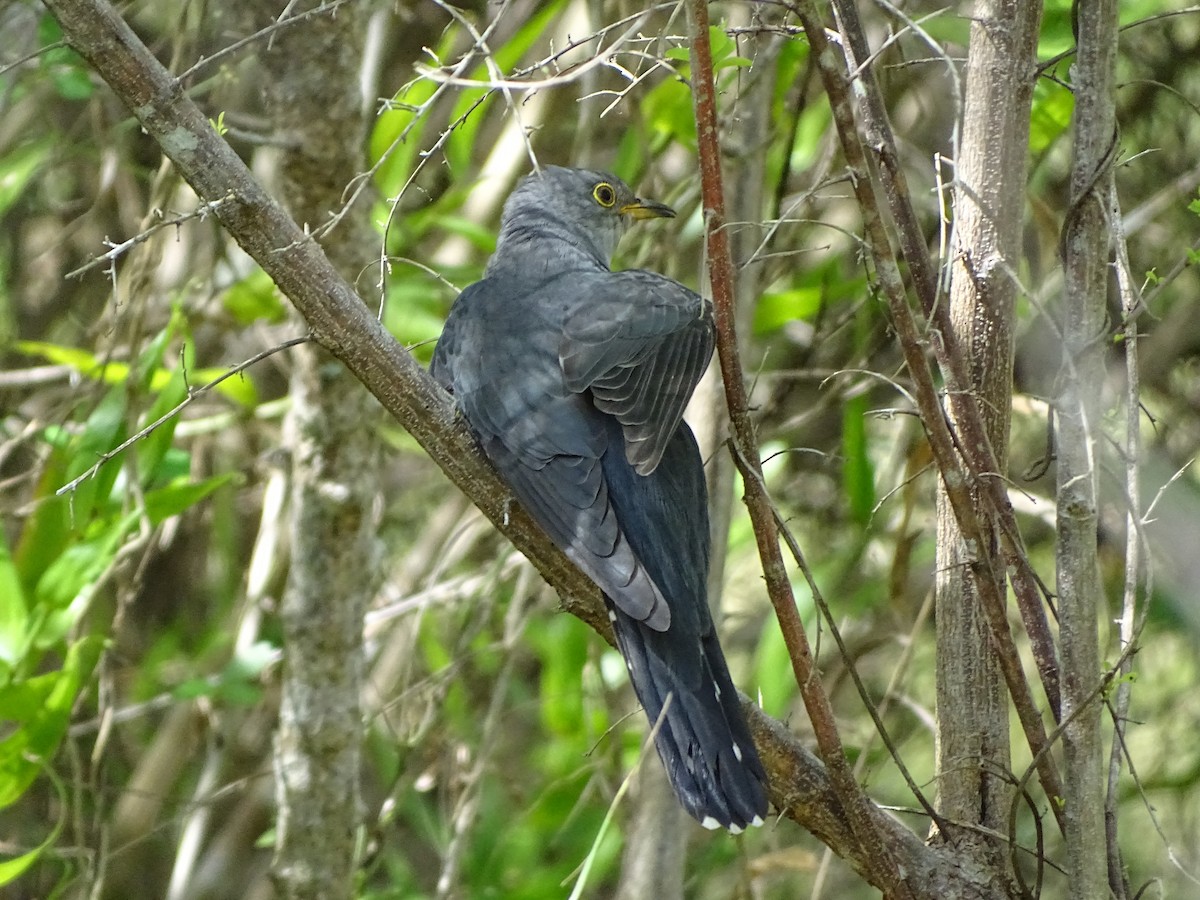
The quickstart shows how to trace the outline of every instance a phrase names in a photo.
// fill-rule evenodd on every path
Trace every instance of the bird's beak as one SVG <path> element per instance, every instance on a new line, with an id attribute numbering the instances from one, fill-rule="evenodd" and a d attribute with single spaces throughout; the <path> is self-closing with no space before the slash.
<path id="1" fill-rule="evenodd" d="M 676 214 L 674 210 L 665 204 L 638 198 L 631 203 L 625 205 L 620 208 L 620 213 L 635 220 L 640 220 L 652 218 L 673 218 Z"/>

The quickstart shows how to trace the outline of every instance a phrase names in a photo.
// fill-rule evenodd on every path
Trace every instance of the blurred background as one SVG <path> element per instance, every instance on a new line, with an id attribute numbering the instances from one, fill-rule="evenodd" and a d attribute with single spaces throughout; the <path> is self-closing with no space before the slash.
<path id="1" fill-rule="evenodd" d="M 288 525 L 292 351 L 275 352 L 202 394 L 197 388 L 306 330 L 266 276 L 224 233 L 108 89 L 63 43 L 55 21 L 38 2 L 9 2 L 0 9 L 0 664 L 3 681 L 0 847 L 7 859 L 34 854 L 5 897 L 273 897 L 268 874 L 273 838 L 272 737 L 279 711 L 280 603 L 292 555 Z M 616 652 L 576 619 L 394 421 L 370 404 L 361 422 L 384 446 L 381 465 L 369 472 L 375 587 L 366 625 L 361 897 L 543 897 L 612 896 L 620 878 L 630 799 L 603 824 L 628 772 L 641 784 L 645 727 Z M 836 614 L 852 656 L 917 783 L 933 792 L 934 470 L 907 392 L 907 377 L 859 239 L 860 221 L 818 78 L 787 4 L 729 3 L 711 7 L 731 237 L 738 269 L 740 336 L 771 493 Z M 678 211 L 678 219 L 639 226 L 622 244 L 616 266 L 655 268 L 701 291 L 707 286 L 683 10 L 598 0 L 446 4 L 357 2 L 366 39 L 350 65 L 335 53 L 303 60 L 309 73 L 359 95 L 369 124 L 361 166 L 326 172 L 341 196 L 308 226 L 333 243 L 351 234 L 362 260 L 348 273 L 365 301 L 424 365 L 455 294 L 482 274 L 507 192 L 537 162 L 605 168 Z M 1196 692 L 1200 609 L 1200 323 L 1196 261 L 1200 246 L 1200 16 L 1173 2 L 1121 3 L 1118 188 L 1134 274 L 1144 279 L 1140 353 L 1143 499 L 1151 569 L 1127 746 L 1138 776 L 1122 783 L 1122 843 L 1134 885 L 1161 879 L 1146 896 L 1195 896 L 1200 854 L 1200 697 Z M 1054 581 L 1054 470 L 1046 432 L 1058 368 L 1059 233 L 1069 194 L 1071 4 L 1046 2 L 1033 114 L 1009 481 L 1032 559 L 1046 582 Z M 126 2 L 121 12 L 173 73 L 258 176 L 278 191 L 290 138 L 264 110 L 264 95 L 290 86 L 264 59 L 273 15 L 230 0 L 176 4 Z M 907 178 L 932 250 L 943 255 L 968 22 L 962 10 L 924 1 L 862 6 Z M 803 738 L 808 732 L 725 448 L 719 385 L 705 383 L 690 414 L 706 444 L 714 496 L 721 629 L 735 682 Z M 876 894 L 810 835 L 784 821 L 738 838 L 691 829 L 687 897 L 868 897 Z M 878 738 L 797 574 L 794 584 L 847 745 L 871 796 L 924 832 L 915 803 Z M 1102 443 L 1102 561 L 1109 621 L 1118 614 L 1124 570 L 1123 345 L 1104 334 L 1110 376 L 1101 386 L 1113 439 Z M 186 408 L 61 497 L 55 491 L 190 396 Z M 1033 817 L 1023 813 L 1021 838 L 1034 841 Z M 1042 896 L 1062 895 L 1051 870 Z M 1018 776 L 1029 752 L 1013 747 Z"/>

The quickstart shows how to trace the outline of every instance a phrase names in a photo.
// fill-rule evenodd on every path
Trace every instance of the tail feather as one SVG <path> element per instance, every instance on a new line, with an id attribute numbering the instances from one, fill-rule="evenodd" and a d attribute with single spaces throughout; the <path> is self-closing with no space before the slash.
<path id="1" fill-rule="evenodd" d="M 724 827 L 736 831 L 762 823 L 767 810 L 766 775 L 739 707 L 737 694 L 714 634 L 682 646 L 674 635 L 655 631 L 615 609 L 614 629 L 637 696 L 656 731 L 655 744 L 671 784 L 687 812 L 708 828 Z"/>
<path id="2" fill-rule="evenodd" d="M 631 604 L 608 601 L 618 644 L 625 658 L 633 687 L 652 725 L 657 723 L 656 746 L 676 793 L 685 809 L 703 825 L 740 831 L 749 825 L 761 824 L 767 813 L 766 776 L 745 722 L 707 604 L 706 584 L 709 565 L 709 528 L 703 464 L 694 437 L 686 424 L 680 424 L 653 473 L 638 475 L 625 458 L 620 424 L 609 419 L 609 446 L 601 461 L 622 533 L 670 608 L 669 624 L 657 628 L 622 611 Z"/>

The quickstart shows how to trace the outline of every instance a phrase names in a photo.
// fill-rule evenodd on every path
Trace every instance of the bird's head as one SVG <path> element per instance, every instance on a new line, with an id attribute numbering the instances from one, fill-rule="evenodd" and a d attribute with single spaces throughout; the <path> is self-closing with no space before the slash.
<path id="1" fill-rule="evenodd" d="M 643 219 L 673 217 L 676 213 L 665 204 L 639 198 L 627 184 L 610 174 L 593 170 L 548 166 L 522 179 L 507 201 L 503 214 L 498 254 L 503 251 L 506 236 L 533 243 L 538 235 L 562 239 L 594 256 L 607 266 L 621 236 L 632 222 Z"/>

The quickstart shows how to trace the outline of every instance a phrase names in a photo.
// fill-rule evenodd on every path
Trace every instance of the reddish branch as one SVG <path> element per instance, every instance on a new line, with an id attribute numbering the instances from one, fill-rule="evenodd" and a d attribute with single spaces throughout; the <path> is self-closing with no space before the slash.
<path id="1" fill-rule="evenodd" d="M 858 784 L 845 757 L 832 709 L 817 673 L 785 567 L 770 499 L 766 492 L 738 349 L 732 256 L 725 224 L 718 126 L 706 0 L 693 0 L 690 6 L 692 83 L 697 129 L 708 264 L 712 288 L 719 360 L 726 394 L 737 463 L 742 472 L 746 503 L 751 519 L 768 593 L 773 605 L 821 755 L 853 833 L 874 871 L 872 881 L 884 888 L 886 895 L 901 898 L 913 896 L 872 815 L 872 805 Z"/>

